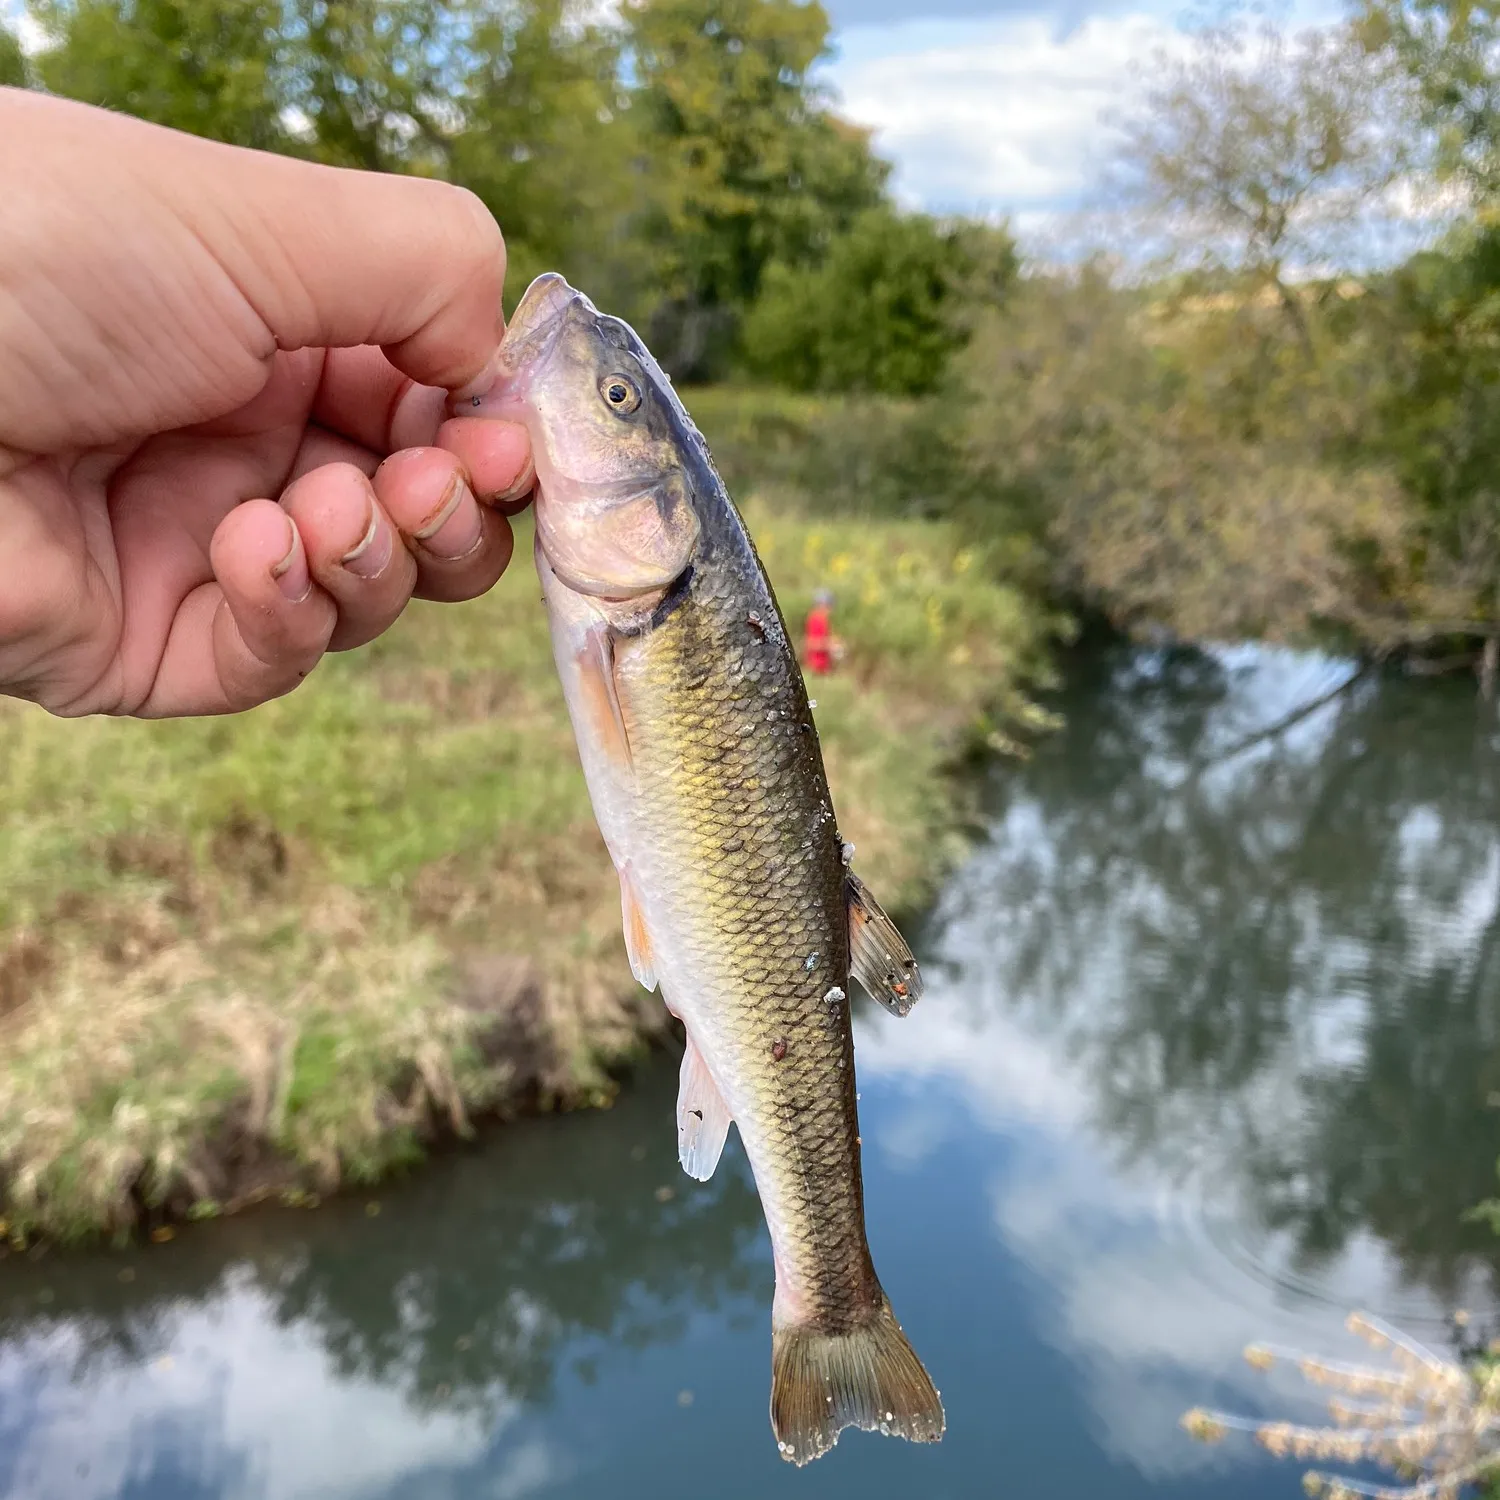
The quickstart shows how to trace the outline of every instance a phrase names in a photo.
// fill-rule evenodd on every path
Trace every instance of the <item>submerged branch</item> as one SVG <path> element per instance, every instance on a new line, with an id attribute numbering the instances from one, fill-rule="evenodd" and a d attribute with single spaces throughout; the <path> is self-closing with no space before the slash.
<path id="1" fill-rule="evenodd" d="M 1377 655 L 1364 663 L 1334 688 L 1292 711 L 1270 725 L 1247 735 L 1226 749 L 1204 758 L 1189 774 L 1186 779 L 1191 781 L 1208 770 L 1235 758 L 1257 745 L 1278 737 L 1297 725 L 1346 693 L 1373 672 L 1382 659 Z"/>

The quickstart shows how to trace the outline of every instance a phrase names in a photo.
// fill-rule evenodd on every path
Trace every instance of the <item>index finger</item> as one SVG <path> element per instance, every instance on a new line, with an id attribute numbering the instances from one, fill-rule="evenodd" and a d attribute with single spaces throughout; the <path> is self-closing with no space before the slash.
<path id="1" fill-rule="evenodd" d="M 526 428 L 513 422 L 482 418 L 446 419 L 448 395 L 441 388 L 417 385 L 394 367 L 376 347 L 328 350 L 311 413 L 316 423 L 381 456 L 413 448 L 441 447 L 457 455 L 477 498 L 488 503 L 508 503 L 525 495 L 534 480 Z"/>

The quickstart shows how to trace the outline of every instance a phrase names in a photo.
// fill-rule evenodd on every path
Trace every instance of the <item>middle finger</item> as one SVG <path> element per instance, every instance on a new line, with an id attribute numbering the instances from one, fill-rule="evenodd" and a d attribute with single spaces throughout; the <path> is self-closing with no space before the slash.
<path id="1" fill-rule="evenodd" d="M 365 473 L 353 464 L 335 461 L 296 478 L 283 493 L 280 501 L 300 533 L 312 577 L 338 605 L 338 618 L 328 650 L 349 650 L 380 636 L 400 615 L 410 598 L 417 579 L 417 567 Z"/>
<path id="2" fill-rule="evenodd" d="M 513 540 L 508 520 L 494 509 L 477 503 L 467 470 L 454 454 L 439 448 L 413 448 L 394 453 L 381 464 L 372 481 L 380 501 L 405 538 L 417 563 L 418 577 L 415 591 L 419 597 L 450 602 L 475 598 L 489 589 L 500 576 L 512 556 Z"/>

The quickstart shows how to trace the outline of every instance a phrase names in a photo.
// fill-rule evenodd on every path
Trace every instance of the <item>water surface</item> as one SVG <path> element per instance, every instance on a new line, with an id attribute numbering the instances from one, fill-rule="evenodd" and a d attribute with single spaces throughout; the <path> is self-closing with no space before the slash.
<path id="1" fill-rule="evenodd" d="M 1254 1338 L 1347 1352 L 1344 1313 L 1360 1305 L 1437 1341 L 1451 1307 L 1492 1308 L 1497 1257 L 1493 1237 L 1462 1214 L 1494 1189 L 1500 1121 L 1500 796 L 1497 727 L 1468 684 L 1369 680 L 1279 734 L 1252 738 L 1347 675 L 1342 663 L 1264 653 L 1152 654 L 1119 650 L 1081 660 L 1064 704 L 1069 726 L 1025 767 L 997 767 L 984 785 L 986 835 L 917 935 L 930 993 L 908 1020 L 862 1011 L 857 1034 L 870 1241 L 898 1315 L 944 1391 L 950 1434 L 933 1449 L 848 1432 L 833 1454 L 801 1472 L 780 1462 L 767 1423 L 771 1254 L 737 1141 L 709 1185 L 691 1184 L 674 1163 L 675 1068 L 665 1060 L 645 1070 L 611 1112 L 512 1125 L 374 1199 L 251 1215 L 130 1254 L 10 1259 L 0 1266 L 0 1493 L 44 1500 L 279 1500 L 654 1496 L 964 1497 L 997 1495 L 1295 1500 L 1300 1472 L 1235 1444 L 1206 1450 L 1181 1433 L 1180 1412 L 1199 1401 L 1295 1413 L 1296 1387 L 1254 1374 L 1239 1353 Z"/>

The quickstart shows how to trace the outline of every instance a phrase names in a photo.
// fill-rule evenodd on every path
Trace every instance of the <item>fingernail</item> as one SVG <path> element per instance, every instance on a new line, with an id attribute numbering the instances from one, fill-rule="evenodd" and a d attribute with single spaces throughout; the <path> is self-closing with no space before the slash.
<path id="1" fill-rule="evenodd" d="M 291 537 L 291 544 L 285 556 L 271 568 L 271 574 L 286 598 L 293 603 L 300 602 L 306 598 L 312 586 L 306 558 L 298 530 L 293 522 L 288 517 L 288 527 Z"/>
<path id="2" fill-rule="evenodd" d="M 359 543 L 339 560 L 347 571 L 360 578 L 371 579 L 380 575 L 390 561 L 393 547 L 392 528 L 385 523 L 379 507 L 372 497 L 370 501 L 370 517 L 368 526 Z"/>
<path id="3" fill-rule="evenodd" d="M 475 550 L 481 542 L 483 534 L 482 519 L 471 490 L 461 475 L 455 473 L 442 500 L 430 519 L 412 535 L 428 554 L 449 561 L 463 558 Z"/>
<path id="4" fill-rule="evenodd" d="M 533 459 L 529 455 L 524 469 L 509 486 L 486 497 L 489 504 L 497 506 L 517 501 L 528 495 L 536 484 L 536 473 Z"/>

